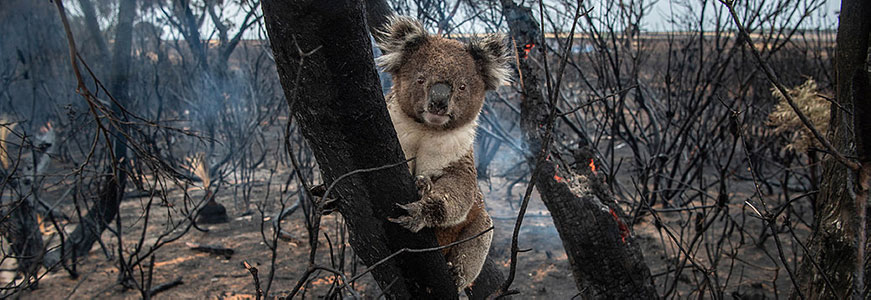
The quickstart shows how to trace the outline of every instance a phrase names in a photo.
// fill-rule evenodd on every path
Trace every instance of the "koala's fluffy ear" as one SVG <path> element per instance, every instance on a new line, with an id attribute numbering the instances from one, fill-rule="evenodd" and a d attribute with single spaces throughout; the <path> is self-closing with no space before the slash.
<path id="1" fill-rule="evenodd" d="M 377 42 L 383 53 L 375 62 L 387 72 L 392 73 L 398 72 L 401 65 L 402 65 L 404 56 L 416 50 L 419 46 L 425 42 L 428 37 L 426 30 L 421 23 L 414 19 L 406 16 L 393 15 L 389 17 L 387 24 L 380 32 Z"/>
<path id="2" fill-rule="evenodd" d="M 509 64 L 510 60 L 509 51 L 504 42 L 505 34 L 491 34 L 482 38 L 476 39 L 472 39 L 468 45 L 468 50 L 476 61 L 477 65 L 485 83 L 486 89 L 491 90 L 496 88 L 509 80 L 510 74 Z"/>

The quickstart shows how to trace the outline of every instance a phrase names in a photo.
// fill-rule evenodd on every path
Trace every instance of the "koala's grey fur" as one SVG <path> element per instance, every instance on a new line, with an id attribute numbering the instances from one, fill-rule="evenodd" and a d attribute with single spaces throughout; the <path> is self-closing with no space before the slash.
<path id="1" fill-rule="evenodd" d="M 406 158 L 416 157 L 409 165 L 417 180 L 421 200 L 401 206 L 408 214 L 390 219 L 415 232 L 425 227 L 434 227 L 440 246 L 469 238 L 491 228 L 492 222 L 484 207 L 483 195 L 478 188 L 473 149 L 478 117 L 482 107 L 486 90 L 494 89 L 508 80 L 508 50 L 503 43 L 504 35 L 491 35 L 465 43 L 428 34 L 420 23 L 408 17 L 392 17 L 378 42 L 384 53 L 376 62 L 393 76 L 394 84 L 387 96 L 388 109 Z M 467 242 L 445 249 L 445 254 L 459 289 L 467 287 L 478 275 L 488 252 L 492 236 L 492 230 Z"/>

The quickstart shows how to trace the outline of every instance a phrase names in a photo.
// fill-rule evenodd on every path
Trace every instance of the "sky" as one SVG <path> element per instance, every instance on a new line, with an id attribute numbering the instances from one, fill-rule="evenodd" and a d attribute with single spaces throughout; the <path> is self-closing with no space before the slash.
<path id="1" fill-rule="evenodd" d="M 671 11 L 678 13 L 683 9 L 678 3 L 686 1 L 676 1 L 660 0 L 654 4 L 650 17 L 648 19 L 647 30 L 656 32 L 663 31 L 670 31 L 670 26 L 667 21 Z M 837 13 L 840 9 L 840 1 L 827 0 L 823 0 L 822 6 L 818 13 L 824 14 L 825 23 L 829 26 L 836 26 L 837 22 Z M 716 0 L 708 0 L 707 12 L 710 16 L 714 6 L 723 6 Z M 771 4 L 777 3 L 779 1 L 771 0 L 762 0 Z M 748 1 L 737 0 L 738 5 Z M 698 11 L 699 5 L 695 5 L 695 10 Z M 690 1 L 696 4 L 700 1 Z M 828 29 L 836 29 L 834 28 L 825 28 Z"/>
<path id="2" fill-rule="evenodd" d="M 700 14 L 701 1 L 707 1 L 705 16 L 712 16 L 715 8 L 720 8 L 724 6 L 717 0 L 646 0 L 643 2 L 652 3 L 651 10 L 643 20 L 641 30 L 649 32 L 676 31 L 684 31 L 685 29 L 676 27 L 668 22 L 672 14 L 682 16 Z M 812 1 L 822 1 L 822 6 L 816 16 L 822 25 L 816 24 L 810 25 L 810 27 L 821 27 L 825 29 L 835 29 L 837 22 L 837 13 L 840 8 L 840 1 L 830 0 L 788 0 L 800 5 Z M 604 3 L 621 3 L 621 0 L 585 0 L 586 6 L 592 8 L 591 16 L 596 17 L 614 11 L 614 6 L 609 7 Z M 241 24 L 246 12 L 233 4 L 227 4 L 231 6 L 224 10 L 227 18 L 236 24 Z M 545 0 L 545 4 L 550 10 L 565 14 L 572 9 L 561 9 L 558 1 L 550 0 Z M 480 32 L 487 31 L 482 26 L 467 23 L 460 28 L 459 32 Z M 251 30 L 247 31 L 243 38 L 250 39 L 259 39 L 264 37 L 265 33 L 261 32 L 254 26 Z M 774 5 L 781 2 L 781 0 L 736 0 L 738 7 L 748 2 L 757 3 L 761 2 L 767 5 Z M 212 31 L 214 27 L 210 21 L 205 22 L 201 31 L 208 39 L 208 33 Z M 170 28 L 164 28 L 164 38 L 171 39 L 178 37 L 178 35 L 173 35 Z M 565 28 L 562 30 L 568 31 L 568 16 L 561 19 Z M 460 20 L 465 18 L 461 10 L 454 20 Z M 705 18 L 710 20 L 704 26 L 709 27 L 714 24 L 713 19 Z M 680 4 L 687 2 L 691 3 L 690 9 Z M 78 7 L 74 7 L 72 14 L 77 13 Z M 531 1 L 526 0 L 524 5 L 530 5 Z M 450 5 L 457 0 L 448 0 Z M 797 20 L 798 16 L 793 16 L 792 21 Z M 537 17 L 537 9 L 533 9 L 533 10 Z M 688 10 L 692 10 L 692 14 L 687 14 Z M 739 10 L 739 15 L 743 14 Z M 234 1 L 226 1 L 230 3 Z"/>

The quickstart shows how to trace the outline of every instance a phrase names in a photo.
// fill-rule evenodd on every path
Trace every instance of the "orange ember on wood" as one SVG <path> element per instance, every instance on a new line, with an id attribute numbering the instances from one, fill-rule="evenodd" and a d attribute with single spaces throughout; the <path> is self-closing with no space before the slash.
<path id="1" fill-rule="evenodd" d="M 613 209 L 609 209 L 611 214 L 614 219 L 618 224 L 619 229 L 621 238 L 623 243 L 626 243 L 626 239 L 629 235 L 629 231 L 628 227 L 624 224 L 616 214 L 616 213 Z"/>
<path id="2" fill-rule="evenodd" d="M 593 174 L 597 174 L 596 166 L 593 159 L 590 159 L 589 167 L 593 173 Z"/>
<path id="3" fill-rule="evenodd" d="M 534 43 L 525 44 L 523 48 L 524 54 L 523 58 L 527 58 L 531 50 L 534 48 L 535 44 Z"/>

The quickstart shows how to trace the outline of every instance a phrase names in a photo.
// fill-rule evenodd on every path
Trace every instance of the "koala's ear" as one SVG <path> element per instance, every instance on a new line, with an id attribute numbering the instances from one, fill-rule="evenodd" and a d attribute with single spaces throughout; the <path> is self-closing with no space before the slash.
<path id="1" fill-rule="evenodd" d="M 377 43 L 383 54 L 376 59 L 376 63 L 387 72 L 392 73 L 398 72 L 405 56 L 418 49 L 418 47 L 424 43 L 429 36 L 421 23 L 414 19 L 406 16 L 393 15 L 389 17 L 387 24 L 379 33 Z"/>
<path id="2" fill-rule="evenodd" d="M 508 81 L 511 73 L 509 66 L 510 58 L 508 49 L 504 42 L 505 38 L 505 34 L 491 34 L 482 38 L 472 39 L 467 47 L 472 56 L 478 65 L 479 71 L 484 80 L 486 89 L 491 90 Z"/>

